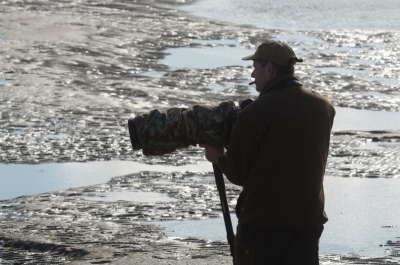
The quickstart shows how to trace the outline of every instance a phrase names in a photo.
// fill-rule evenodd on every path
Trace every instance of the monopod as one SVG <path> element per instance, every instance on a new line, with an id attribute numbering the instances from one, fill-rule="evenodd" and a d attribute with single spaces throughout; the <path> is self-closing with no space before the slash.
<path id="1" fill-rule="evenodd" d="M 213 163 L 213 167 L 216 184 L 220 199 L 223 214 L 224 220 L 227 236 L 227 240 L 230 247 L 231 256 L 234 257 L 234 238 L 235 236 L 233 230 L 232 223 L 229 211 L 229 208 L 226 195 L 224 179 L 223 180 L 223 175 L 221 171 L 216 164 Z"/>

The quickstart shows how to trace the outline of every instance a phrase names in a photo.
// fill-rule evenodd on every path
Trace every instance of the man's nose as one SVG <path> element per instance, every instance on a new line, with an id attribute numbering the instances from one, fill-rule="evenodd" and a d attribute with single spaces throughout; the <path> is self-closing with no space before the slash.
<path id="1" fill-rule="evenodd" d="M 255 70 L 253 70 L 251 74 L 251 77 L 254 78 L 255 78 Z"/>

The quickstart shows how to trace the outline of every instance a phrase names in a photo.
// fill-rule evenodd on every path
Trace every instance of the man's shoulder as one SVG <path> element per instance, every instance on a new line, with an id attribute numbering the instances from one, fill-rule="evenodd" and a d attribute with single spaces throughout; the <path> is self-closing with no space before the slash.
<path id="1" fill-rule="evenodd" d="M 332 104 L 329 99 L 318 92 L 314 90 L 305 88 L 306 87 L 301 87 L 302 91 L 307 94 L 312 98 L 313 98 L 317 101 L 322 102 L 331 106 L 332 106 Z"/>
<path id="2" fill-rule="evenodd" d="M 256 99 L 245 107 L 241 112 L 241 113 L 248 114 L 260 111 L 261 109 L 265 109 L 269 106 L 266 104 L 265 105 L 264 99 L 258 98 Z"/>

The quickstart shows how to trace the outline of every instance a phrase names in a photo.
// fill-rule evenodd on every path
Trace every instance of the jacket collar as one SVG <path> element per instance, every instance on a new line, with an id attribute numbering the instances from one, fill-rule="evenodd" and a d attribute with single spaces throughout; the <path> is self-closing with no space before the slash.
<path id="1" fill-rule="evenodd" d="M 264 95 L 269 91 L 276 85 L 281 82 L 288 79 L 293 79 L 297 81 L 298 80 L 296 76 L 294 75 L 289 74 L 287 75 L 279 75 L 275 77 L 268 82 L 267 83 L 263 90 L 260 93 L 259 97 L 263 96 Z"/>

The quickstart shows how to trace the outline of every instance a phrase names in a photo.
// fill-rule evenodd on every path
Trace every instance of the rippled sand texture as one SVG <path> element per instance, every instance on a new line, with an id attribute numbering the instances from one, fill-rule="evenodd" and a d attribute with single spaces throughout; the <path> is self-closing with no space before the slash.
<path id="1" fill-rule="evenodd" d="M 214 47 L 250 48 L 249 55 L 259 43 L 269 37 L 287 41 L 306 62 L 297 66 L 297 72 L 303 84 L 327 96 L 336 106 L 381 111 L 400 111 L 399 79 L 400 75 L 400 52 L 398 46 L 400 35 L 398 31 L 337 30 L 292 32 L 279 30 L 266 30 L 197 18 L 177 9 L 178 1 L 84 1 L 2 1 L 0 13 L 0 163 L 32 163 L 129 159 L 151 164 L 188 164 L 204 160 L 203 153 L 199 148 L 194 147 L 161 157 L 145 157 L 131 150 L 126 124 L 128 118 L 155 108 L 188 107 L 197 104 L 215 104 L 227 100 L 237 100 L 254 95 L 254 89 L 247 86 L 251 67 L 240 64 L 207 69 L 186 68 L 174 69 L 165 64 L 176 59 L 166 52 L 168 48 L 193 47 L 193 60 L 201 59 L 195 49 Z M 115 179 L 108 184 L 20 198 L 3 202 L 1 210 L 8 215 L 0 220 L 1 231 L 0 238 L 4 244 L 22 246 L 44 250 L 50 248 L 70 258 L 85 254 L 84 248 L 92 252 L 84 257 L 104 263 L 134 253 L 143 252 L 164 259 L 210 258 L 219 257 L 215 263 L 230 262 L 226 245 L 220 242 L 203 242 L 199 240 L 172 240 L 165 238 L 164 229 L 144 222 L 162 219 L 187 219 L 216 217 L 211 212 L 217 205 L 213 182 L 186 184 L 176 181 L 186 177 L 191 177 L 190 173 L 167 175 L 147 172 Z M 333 133 L 327 174 L 335 176 L 373 178 L 399 178 L 400 130 L 380 131 L 337 131 Z M 102 190 L 122 188 L 161 192 L 175 198 L 179 202 L 159 203 L 111 202 L 87 201 L 79 196 L 94 196 Z M 379 264 L 377 260 L 335 256 L 325 258 L 326 264 L 337 263 L 342 259 L 344 263 Z M 383 258 L 389 260 L 399 254 L 398 241 L 389 241 L 394 248 L 393 255 Z M 228 191 L 231 200 L 238 195 L 238 189 L 230 185 Z M 228 43 L 192 42 L 196 40 L 234 40 Z M 216 84 L 222 88 L 215 90 Z"/>
<path id="2" fill-rule="evenodd" d="M 0 58 L 3 63 L 0 78 L 7 83 L 0 86 L 1 99 L 0 162 L 7 163 L 27 162 L 32 163 L 58 161 L 88 161 L 101 159 L 130 158 L 136 154 L 132 152 L 127 136 L 126 119 L 140 112 L 146 112 L 155 108 L 183 107 L 198 104 L 216 104 L 224 100 L 236 100 L 254 94 L 253 89 L 243 84 L 249 79 L 250 66 L 228 66 L 210 69 L 190 69 L 184 68 L 172 71 L 164 64 L 157 62 L 168 55 L 163 51 L 169 47 L 196 47 L 200 45 L 191 43 L 191 39 L 233 39 L 250 48 L 268 37 L 286 40 L 296 49 L 296 53 L 305 58 L 307 63 L 297 65 L 298 73 L 304 85 L 320 92 L 332 100 L 336 106 L 392 111 L 400 111 L 400 99 L 398 88 L 400 61 L 398 46 L 399 32 L 350 31 L 298 32 L 294 36 L 289 32 L 263 30 L 194 18 L 165 4 L 143 1 L 129 3 L 114 1 L 100 3 L 87 1 L 79 2 L 21 2 L 5 1 L 2 8 L 0 35 L 2 39 L 1 43 Z M 206 86 L 225 82 L 239 83 L 217 93 Z M 137 73 L 166 71 L 165 76 L 153 77 Z"/>
<path id="3" fill-rule="evenodd" d="M 288 41 L 307 62 L 297 66 L 298 74 L 305 85 L 324 94 L 337 106 L 390 111 L 400 111 L 399 81 L 400 53 L 397 44 L 400 36 L 398 32 L 362 31 L 336 31 L 298 32 L 293 36 L 290 32 L 262 30 L 193 18 L 164 4 L 141 2 L 105 2 L 101 4 L 89 2 L 16 2 L 10 1 L 3 4 L 0 34 L 2 38 L 0 56 L 2 65 L 0 78 L 4 81 L 0 88 L 1 101 L 0 162 L 12 162 L 90 161 L 99 159 L 128 158 L 134 156 L 127 137 L 126 120 L 139 112 L 145 112 L 155 108 L 182 107 L 197 104 L 216 104 L 224 100 L 236 100 L 254 94 L 253 89 L 242 84 L 249 80 L 250 66 L 228 66 L 210 69 L 182 69 L 170 71 L 167 65 L 157 62 L 168 55 L 164 53 L 165 48 L 192 46 L 191 39 L 233 39 L 250 48 L 266 38 L 276 38 Z M 206 86 L 225 82 L 235 82 L 242 85 L 233 85 L 223 91 L 216 92 Z M 156 78 L 137 74 L 149 72 L 165 71 L 166 75 Z M 60 133 L 67 137 L 57 137 Z"/>
<path id="4" fill-rule="evenodd" d="M 338 132 L 333 134 L 333 138 L 331 142 L 331 149 L 327 167 L 326 173 L 333 176 L 352 177 L 375 178 L 400 178 L 400 138 L 397 133 L 391 133 L 383 131 L 374 131 L 372 132 Z"/>
<path id="5" fill-rule="evenodd" d="M 151 109 L 219 102 L 227 97 L 199 91 L 199 86 L 212 79 L 214 72 L 231 72 L 225 78 L 235 77 L 235 70 L 223 69 L 212 71 L 179 71 L 161 79 L 137 78 L 136 71 L 165 70 L 168 66 L 157 64 L 157 60 L 164 57 L 163 49 L 188 45 L 191 38 L 241 38 L 258 34 L 248 29 L 229 26 L 188 17 L 167 5 L 145 1 L 127 3 L 119 1 L 97 3 L 88 1 L 72 2 L 28 1 L 24 2 L 4 1 L 2 7 L 0 35 L 2 39 L 0 57 L 2 63 L 1 78 L 9 83 L 1 86 L 1 123 L 0 140 L 1 147 L 0 162 L 20 162 L 83 161 L 118 157 L 125 158 L 133 155 L 127 137 L 126 120 L 137 112 L 145 112 Z M 64 139 L 42 138 L 46 135 L 53 135 L 63 133 L 71 136 Z M 184 79 L 180 78 L 188 72 Z"/>

